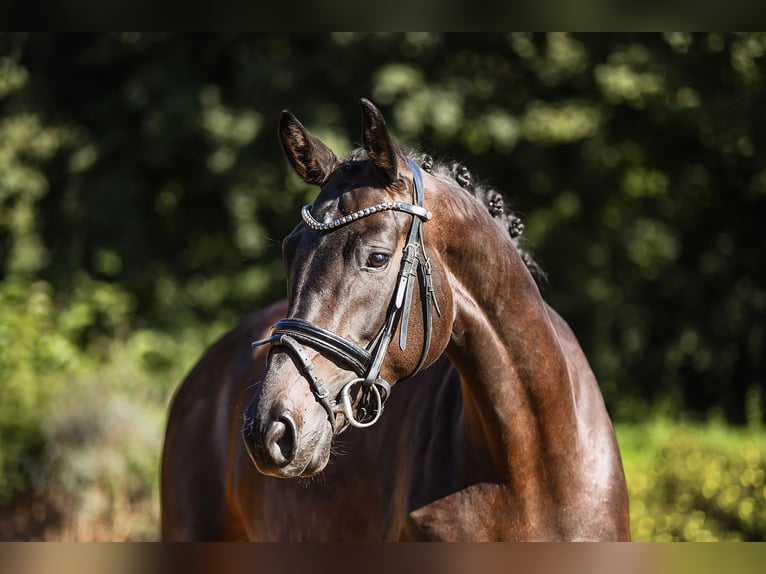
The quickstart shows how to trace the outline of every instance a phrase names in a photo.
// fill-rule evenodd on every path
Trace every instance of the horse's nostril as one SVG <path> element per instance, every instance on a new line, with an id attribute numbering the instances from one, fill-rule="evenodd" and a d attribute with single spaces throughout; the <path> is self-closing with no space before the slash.
<path id="1" fill-rule="evenodd" d="M 297 434 L 295 422 L 289 413 L 284 413 L 279 419 L 271 423 L 266 431 L 264 436 L 266 448 L 273 462 L 280 466 L 289 463 L 293 458 L 295 453 L 296 439 Z"/>

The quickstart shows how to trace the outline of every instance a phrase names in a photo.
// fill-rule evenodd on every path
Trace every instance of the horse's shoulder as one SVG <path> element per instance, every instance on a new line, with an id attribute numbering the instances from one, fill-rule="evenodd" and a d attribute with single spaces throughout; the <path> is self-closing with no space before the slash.
<path id="1" fill-rule="evenodd" d="M 286 308 L 285 302 L 280 302 L 246 316 L 209 346 L 178 387 L 171 400 L 166 431 L 166 441 L 173 444 L 183 436 L 182 443 L 187 444 L 194 442 L 189 437 L 200 435 L 197 440 L 211 440 L 215 434 L 208 431 L 212 428 L 218 429 L 216 434 L 225 433 L 232 422 L 228 416 L 232 406 L 239 400 L 244 380 L 250 376 L 249 371 L 257 367 L 251 345 L 252 341 L 265 335 L 270 325 L 284 315 Z M 222 420 L 216 420 L 223 414 Z"/>
<path id="2" fill-rule="evenodd" d="M 177 390 L 173 401 L 174 405 L 196 398 L 202 392 L 216 392 L 221 390 L 220 381 L 235 368 L 237 363 L 251 355 L 251 342 L 265 335 L 271 325 L 286 314 L 287 308 L 285 301 L 280 301 L 267 307 L 247 315 L 210 345 L 189 372 Z"/>
<path id="3" fill-rule="evenodd" d="M 238 445 L 239 407 L 244 393 L 256 371 L 264 367 L 264 351 L 252 349 L 251 342 L 266 335 L 270 326 L 286 313 L 286 304 L 282 301 L 246 316 L 209 346 L 178 387 L 171 402 L 165 437 L 162 474 L 163 492 L 163 537 L 168 540 L 197 539 L 215 539 L 222 536 L 235 537 L 242 535 L 228 511 L 225 480 L 232 461 L 232 449 Z M 199 501 L 199 492 L 205 492 L 206 501 Z"/>

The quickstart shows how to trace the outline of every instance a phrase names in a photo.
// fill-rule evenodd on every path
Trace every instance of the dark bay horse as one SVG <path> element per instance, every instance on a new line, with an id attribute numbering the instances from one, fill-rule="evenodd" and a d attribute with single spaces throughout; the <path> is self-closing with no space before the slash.
<path id="1" fill-rule="evenodd" d="M 362 99 L 364 148 L 341 160 L 287 111 L 282 115 L 279 138 L 298 176 L 322 190 L 282 246 L 288 275 L 288 299 L 247 317 L 208 350 L 176 393 L 170 412 L 162 465 L 162 535 L 165 540 L 353 541 L 412 540 L 629 540 L 627 486 L 614 432 L 594 375 L 571 329 L 543 300 L 530 270 L 532 260 L 517 246 L 518 220 L 504 211 L 499 193 L 474 185 L 466 169 L 435 165 L 429 156 L 407 157 L 392 138 L 378 109 Z"/>

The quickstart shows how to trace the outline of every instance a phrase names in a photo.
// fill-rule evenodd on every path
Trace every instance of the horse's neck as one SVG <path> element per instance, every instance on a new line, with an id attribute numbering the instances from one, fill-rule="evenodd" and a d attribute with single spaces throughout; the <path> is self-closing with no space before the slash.
<path id="1" fill-rule="evenodd" d="M 447 354 L 459 372 L 463 397 L 462 424 L 457 433 L 461 454 L 454 459 L 455 478 L 462 488 L 454 494 L 425 507 L 413 516 L 422 529 L 439 523 L 438 516 L 453 517 L 469 507 L 484 509 L 495 518 L 486 537 L 531 539 L 540 538 L 628 539 L 629 535 L 625 482 L 614 433 L 593 373 L 571 330 L 548 306 L 507 233 L 480 211 L 481 206 L 457 200 L 453 205 L 441 204 L 439 214 L 445 221 L 438 254 L 452 291 L 453 324 Z"/>
<path id="2" fill-rule="evenodd" d="M 509 482 L 513 489 L 551 488 L 529 478 L 536 476 L 547 481 L 550 469 L 545 468 L 546 464 L 566 465 L 571 454 L 578 450 L 576 405 L 566 361 L 559 338 L 545 304 L 533 279 L 509 239 L 502 245 L 482 244 L 482 250 L 453 263 L 456 270 L 451 277 L 456 311 L 448 354 L 460 372 L 464 398 L 464 417 L 469 453 L 476 453 L 476 460 L 492 460 L 491 468 L 483 468 L 483 475 Z"/>

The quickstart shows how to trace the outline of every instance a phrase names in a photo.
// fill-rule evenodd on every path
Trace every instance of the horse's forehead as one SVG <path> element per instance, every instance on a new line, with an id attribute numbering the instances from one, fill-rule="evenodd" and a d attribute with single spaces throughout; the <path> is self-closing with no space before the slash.
<path id="1" fill-rule="evenodd" d="M 357 171 L 346 173 L 340 168 L 333 173 L 314 201 L 311 213 L 321 218 L 332 218 L 368 207 L 392 199 L 392 190 L 380 176 L 373 170 L 363 167 Z"/>

